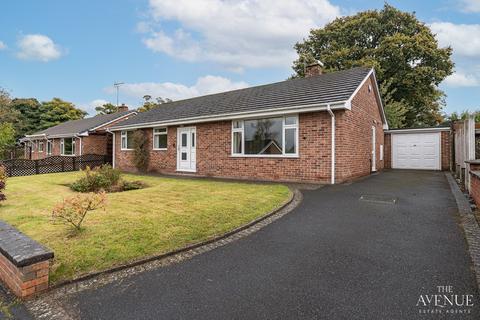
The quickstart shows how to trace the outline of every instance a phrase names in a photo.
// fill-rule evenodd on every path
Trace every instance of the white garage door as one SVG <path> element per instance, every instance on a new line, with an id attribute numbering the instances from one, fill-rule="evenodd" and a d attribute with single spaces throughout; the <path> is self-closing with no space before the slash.
<path id="1" fill-rule="evenodd" d="M 437 170 L 441 170 L 440 147 L 440 133 L 409 133 L 407 134 L 392 134 L 392 168 L 403 169 L 416 169 Z"/>

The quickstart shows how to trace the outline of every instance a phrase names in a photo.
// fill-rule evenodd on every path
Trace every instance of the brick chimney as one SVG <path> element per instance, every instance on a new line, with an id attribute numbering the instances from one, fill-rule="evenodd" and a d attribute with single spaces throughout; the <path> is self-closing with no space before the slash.
<path id="1" fill-rule="evenodd" d="M 128 109 L 130 108 L 126 105 L 122 103 L 122 105 L 117 107 L 117 112 L 122 112 L 130 110 Z"/>
<path id="2" fill-rule="evenodd" d="M 309 77 L 321 75 L 323 72 L 323 64 L 320 62 L 313 62 L 315 63 L 311 63 L 305 67 L 305 77 Z"/>

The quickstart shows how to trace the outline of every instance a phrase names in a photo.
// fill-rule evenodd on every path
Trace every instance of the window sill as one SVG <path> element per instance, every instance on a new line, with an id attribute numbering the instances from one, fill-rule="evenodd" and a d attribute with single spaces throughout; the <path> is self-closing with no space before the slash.
<path id="1" fill-rule="evenodd" d="M 299 155 L 242 155 L 238 154 L 240 155 L 230 155 L 231 158 L 268 158 L 289 159 L 298 159 L 299 157 Z"/>
<path id="2" fill-rule="evenodd" d="M 151 150 L 156 151 L 166 151 L 169 149 L 167 148 L 154 148 Z"/>
<path id="3" fill-rule="evenodd" d="M 122 148 L 119 150 L 124 151 L 132 151 L 135 149 L 124 149 Z"/>

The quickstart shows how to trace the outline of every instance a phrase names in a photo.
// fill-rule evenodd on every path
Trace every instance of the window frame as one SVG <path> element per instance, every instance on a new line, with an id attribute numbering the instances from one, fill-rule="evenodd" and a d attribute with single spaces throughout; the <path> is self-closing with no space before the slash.
<path id="1" fill-rule="evenodd" d="M 46 145 L 46 154 L 48 155 L 52 155 L 53 151 L 53 142 L 51 140 L 47 140 Z"/>
<path id="2" fill-rule="evenodd" d="M 152 149 L 158 151 L 164 151 L 168 150 L 168 127 L 155 127 L 157 128 L 152 128 Z M 156 136 L 160 136 L 163 135 L 167 136 L 167 144 L 165 148 L 156 147 L 156 142 L 155 138 Z M 155 132 L 155 130 L 165 129 L 165 132 Z"/>
<path id="3" fill-rule="evenodd" d="M 69 137 L 65 138 L 61 138 L 60 144 L 61 154 L 63 156 L 76 156 L 76 138 L 74 137 Z M 65 154 L 65 139 L 71 139 L 72 141 L 72 154 Z"/>
<path id="4" fill-rule="evenodd" d="M 37 141 L 38 147 L 38 153 L 43 153 L 44 151 L 44 144 L 43 140 L 39 140 Z"/>
<path id="5" fill-rule="evenodd" d="M 130 151 L 134 149 L 132 148 L 128 148 L 128 134 L 135 132 L 132 130 L 122 130 L 121 133 L 120 138 L 121 136 L 120 143 L 121 144 L 120 146 L 122 151 Z M 125 148 L 124 145 L 124 138 L 125 140 Z"/>
<path id="6" fill-rule="evenodd" d="M 299 118 L 298 114 L 288 114 L 283 116 L 257 117 L 245 119 L 240 119 L 232 120 L 231 129 L 231 157 L 241 157 L 264 158 L 299 158 Z M 259 120 L 273 118 L 278 118 L 282 117 L 282 154 L 245 154 L 245 129 L 244 121 L 249 120 Z M 285 153 L 285 132 L 290 129 L 295 129 L 295 153 Z M 241 139 L 242 147 L 241 153 L 234 153 L 234 133 L 241 133 Z M 289 117 L 293 117 L 296 119 L 295 124 L 286 125 L 286 118 L 291 118 Z M 234 125 L 237 121 L 240 125 L 237 129 Z"/>

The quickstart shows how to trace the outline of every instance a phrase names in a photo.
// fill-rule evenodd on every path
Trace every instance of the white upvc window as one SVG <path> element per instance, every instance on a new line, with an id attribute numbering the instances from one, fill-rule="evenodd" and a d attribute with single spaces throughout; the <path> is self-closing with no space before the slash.
<path id="1" fill-rule="evenodd" d="M 47 140 L 46 149 L 47 155 L 52 155 L 53 145 L 52 141 L 51 140 Z"/>
<path id="2" fill-rule="evenodd" d="M 38 151 L 39 153 L 43 153 L 44 151 L 44 142 L 41 140 L 39 140 L 38 143 Z"/>
<path id="3" fill-rule="evenodd" d="M 133 148 L 133 131 L 131 130 L 124 130 L 126 131 L 121 131 L 121 150 L 132 150 Z"/>
<path id="4" fill-rule="evenodd" d="M 298 115 L 289 115 L 287 116 L 282 116 L 241 120 L 236 120 L 232 121 L 232 156 L 269 157 L 294 157 L 298 156 L 299 134 Z"/>
<path id="5" fill-rule="evenodd" d="M 61 155 L 66 156 L 74 156 L 75 154 L 75 138 L 71 137 L 72 138 L 62 138 L 61 141 Z"/>
<path id="6" fill-rule="evenodd" d="M 161 128 L 153 128 L 153 149 L 156 150 L 167 150 L 168 142 L 168 129 L 165 127 Z"/>
<path id="7" fill-rule="evenodd" d="M 380 146 L 380 161 L 383 161 L 384 157 L 384 147 L 382 143 Z"/>

